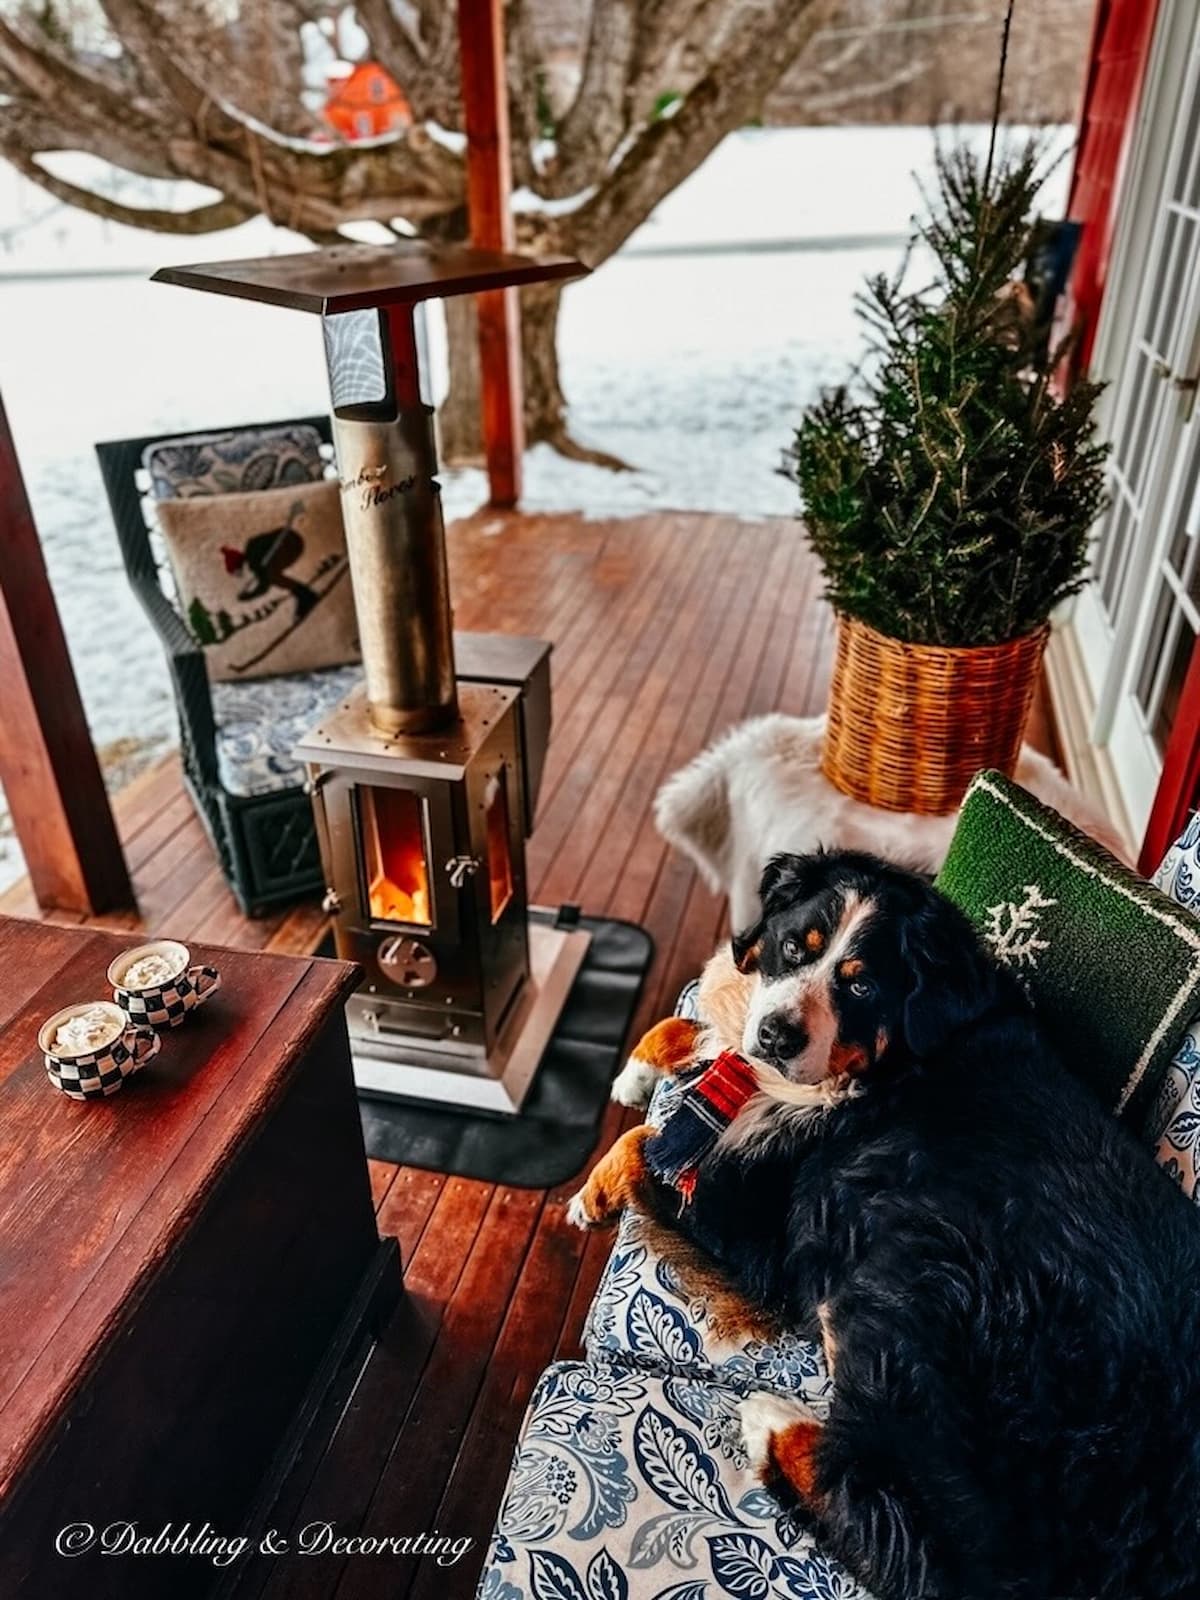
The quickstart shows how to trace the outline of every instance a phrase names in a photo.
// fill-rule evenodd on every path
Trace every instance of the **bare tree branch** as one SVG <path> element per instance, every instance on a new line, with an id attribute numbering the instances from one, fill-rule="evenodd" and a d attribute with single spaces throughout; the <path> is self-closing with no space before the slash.
<path id="1" fill-rule="evenodd" d="M 886 77 L 828 90 L 810 89 L 805 96 L 805 103 L 812 114 L 827 114 L 871 99 L 885 96 L 914 81 L 929 70 L 930 63 L 927 58 L 905 64 Z"/>
<path id="2" fill-rule="evenodd" d="M 225 199 L 187 211 L 133 207 L 56 177 L 32 158 L 11 152 L 8 158 L 16 168 L 50 194 L 70 205 L 106 219 L 163 233 L 180 234 L 197 234 L 217 231 L 237 225 L 254 214 L 254 208 L 240 206 L 235 202 Z"/>
<path id="3" fill-rule="evenodd" d="M 636 0 L 593 0 L 590 34 L 579 91 L 559 130 L 560 159 L 544 184 L 539 186 L 539 193 L 570 195 L 593 183 L 627 131 L 630 111 L 629 93 L 638 35 Z"/>
<path id="4" fill-rule="evenodd" d="M 607 181 L 566 221 L 565 235 L 586 261 L 593 263 L 613 253 L 687 173 L 693 172 L 729 132 L 759 115 L 764 98 L 826 19 L 822 0 L 749 0 L 741 8 L 737 23 L 726 35 L 718 64 L 693 88 L 672 115 L 659 118 L 645 129 Z M 770 40 L 769 70 L 764 70 L 763 40 Z"/>
<path id="5" fill-rule="evenodd" d="M 0 153 L 16 152 L 31 155 L 61 151 L 86 150 L 117 167 L 151 178 L 171 178 L 177 175 L 161 145 L 149 144 L 118 123 L 80 124 L 73 121 L 65 103 L 50 113 L 37 102 L 21 98 L 13 98 L 0 105 Z"/>
<path id="6" fill-rule="evenodd" d="M 357 0 L 373 56 L 397 79 L 413 106 L 419 124 L 391 137 L 342 143 L 313 141 L 316 120 L 301 96 L 300 24 L 336 14 L 335 0 L 243 0 L 236 6 L 189 0 L 94 0 L 74 55 L 69 33 L 50 42 L 33 26 L 0 21 L 0 154 L 49 194 L 93 214 L 165 233 L 204 233 L 262 214 L 321 243 L 335 239 L 348 220 L 405 220 L 433 240 L 466 236 L 464 154 L 421 124 L 461 130 L 457 0 Z M 862 0 L 593 0 L 577 92 L 558 124 L 552 162 L 534 158 L 544 140 L 543 63 L 531 0 L 507 0 L 507 64 L 514 181 L 548 201 L 570 196 L 579 202 L 517 217 L 517 234 L 525 249 L 574 251 L 595 265 L 615 251 L 670 190 L 696 169 L 727 133 L 760 115 L 764 99 L 796 60 L 808 67 L 798 78 L 804 103 L 821 110 L 894 90 L 922 68 L 910 58 L 894 70 L 867 31 L 856 26 L 846 41 L 817 37 L 834 15 L 857 24 L 869 16 Z M 85 150 L 123 169 L 150 177 L 188 179 L 212 189 L 221 198 L 184 212 L 130 205 L 54 175 L 36 158 L 57 150 Z M 560 290 L 524 296 L 528 435 L 572 451 L 554 344 Z M 461 357 L 469 316 L 453 321 L 451 403 L 464 450 L 476 425 L 475 368 Z M 97 18 L 119 51 L 100 60 L 95 52 Z"/>
<path id="7" fill-rule="evenodd" d="M 35 46 L 8 23 L 0 18 L 0 68 L 17 83 L 25 95 L 51 108 L 63 101 L 72 108 L 72 120 L 93 127 L 108 121 L 123 121 L 129 131 L 151 140 L 159 133 L 158 125 L 141 104 L 117 92 L 100 76 L 85 72 L 76 62 L 69 62 L 60 55 Z"/>

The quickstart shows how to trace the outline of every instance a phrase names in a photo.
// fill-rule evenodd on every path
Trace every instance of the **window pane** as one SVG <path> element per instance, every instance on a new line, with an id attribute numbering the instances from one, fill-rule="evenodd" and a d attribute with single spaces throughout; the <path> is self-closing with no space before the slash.
<path id="1" fill-rule="evenodd" d="M 1181 626 L 1177 635 L 1152 728 L 1154 739 L 1160 751 L 1164 751 L 1177 716 L 1183 688 L 1196 640 L 1195 634 L 1187 626 Z"/>

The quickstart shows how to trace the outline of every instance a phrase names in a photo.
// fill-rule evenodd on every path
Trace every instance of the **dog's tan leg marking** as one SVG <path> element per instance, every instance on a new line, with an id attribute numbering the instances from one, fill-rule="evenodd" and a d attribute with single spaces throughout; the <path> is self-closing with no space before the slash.
<path id="1" fill-rule="evenodd" d="M 752 1339 L 768 1345 L 777 1342 L 782 1332 L 782 1324 L 758 1304 L 746 1298 L 732 1286 L 711 1256 L 653 1215 L 642 1217 L 642 1236 L 649 1250 L 667 1265 L 687 1298 L 705 1301 L 705 1337 L 710 1344 L 733 1344 L 739 1347 Z"/>
<path id="2" fill-rule="evenodd" d="M 697 1041 L 702 1030 L 696 1021 L 680 1017 L 669 1017 L 659 1022 L 643 1036 L 633 1054 L 641 1061 L 661 1072 L 675 1074 L 693 1064 Z"/>
<path id="3" fill-rule="evenodd" d="M 819 1506 L 823 1498 L 817 1489 L 818 1475 L 816 1456 L 823 1430 L 819 1423 L 807 1420 L 794 1423 L 771 1437 L 769 1447 L 769 1465 L 789 1484 L 800 1499 L 810 1506 Z"/>
<path id="4" fill-rule="evenodd" d="M 837 1342 L 832 1320 L 832 1314 L 828 1301 L 822 1301 L 817 1308 L 817 1315 L 820 1327 L 823 1350 L 830 1379 L 834 1379 L 837 1353 Z"/>
<path id="5" fill-rule="evenodd" d="M 597 1162 L 584 1185 L 569 1202 L 567 1214 L 570 1222 L 582 1228 L 615 1221 L 621 1210 L 635 1200 L 646 1178 L 644 1145 L 658 1130 L 643 1124 L 624 1133 Z"/>
<path id="6" fill-rule="evenodd" d="M 697 1022 L 685 1018 L 671 1017 L 658 1023 L 641 1038 L 612 1085 L 610 1097 L 618 1103 L 634 1107 L 648 1104 L 657 1076 L 664 1073 L 674 1075 L 691 1066 L 695 1060 L 697 1043 L 701 1030 Z"/>
<path id="7" fill-rule="evenodd" d="M 738 1409 L 750 1466 L 766 1484 L 782 1477 L 799 1497 L 811 1506 L 820 1503 L 816 1455 L 823 1429 L 816 1417 L 802 1404 L 773 1394 L 760 1393 L 747 1396 Z"/>

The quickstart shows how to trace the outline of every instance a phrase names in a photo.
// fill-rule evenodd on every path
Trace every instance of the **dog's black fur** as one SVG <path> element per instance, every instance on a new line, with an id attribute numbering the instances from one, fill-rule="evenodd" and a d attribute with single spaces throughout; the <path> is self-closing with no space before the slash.
<path id="1" fill-rule="evenodd" d="M 963 915 L 919 878 L 862 854 L 775 858 L 763 878 L 763 921 L 735 941 L 735 954 L 778 976 L 799 930 L 835 916 L 849 889 L 878 905 L 859 945 L 870 993 L 840 997 L 836 1009 L 847 1038 L 868 1050 L 858 1094 L 803 1125 L 784 1111 L 767 1142 L 717 1148 L 676 1226 L 712 1255 L 738 1288 L 817 1338 L 816 1307 L 828 1304 L 836 1348 L 835 1400 L 815 1455 L 818 1493 L 809 1509 L 824 1543 L 883 1600 L 929 1595 L 954 1600 L 1164 1600 L 1200 1592 L 1200 1218 L 1144 1150 L 1054 1055 L 1019 987 L 988 953 Z"/>

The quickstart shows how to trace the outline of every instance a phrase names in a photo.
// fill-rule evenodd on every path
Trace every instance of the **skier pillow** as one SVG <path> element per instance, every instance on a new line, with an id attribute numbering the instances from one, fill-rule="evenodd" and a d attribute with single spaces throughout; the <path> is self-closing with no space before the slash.
<path id="1" fill-rule="evenodd" d="M 969 914 L 996 955 L 1010 966 L 1033 1000 L 1049 1034 L 1105 1104 L 1139 1131 L 1154 1123 L 1153 1108 L 1174 1053 L 1200 1007 L 1200 922 L 1014 783 L 997 772 L 981 772 L 970 786 L 937 886 Z"/>
<path id="2" fill-rule="evenodd" d="M 308 671 L 358 661 L 359 651 L 338 484 L 332 481 L 286 486 L 264 491 L 161 501 L 157 509 L 189 631 L 204 650 L 209 679 L 233 681 Z"/>

